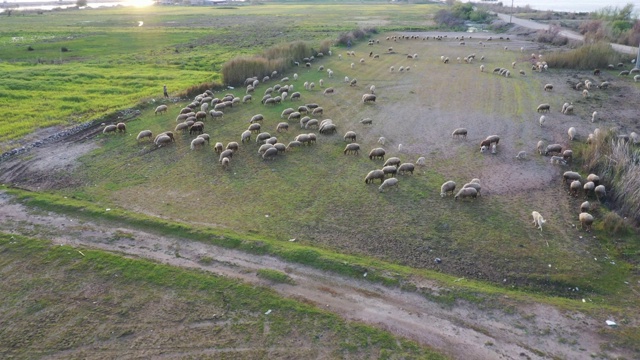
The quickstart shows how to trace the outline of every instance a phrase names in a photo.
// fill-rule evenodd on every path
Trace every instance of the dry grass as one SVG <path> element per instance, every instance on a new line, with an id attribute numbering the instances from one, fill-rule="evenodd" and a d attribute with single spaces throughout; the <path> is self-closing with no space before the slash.
<path id="1" fill-rule="evenodd" d="M 555 52 L 548 55 L 546 60 L 550 67 L 555 68 L 582 69 L 606 68 L 608 64 L 616 64 L 622 60 L 622 55 L 614 51 L 609 43 L 601 42 L 584 45 L 576 49 L 564 52 Z"/>

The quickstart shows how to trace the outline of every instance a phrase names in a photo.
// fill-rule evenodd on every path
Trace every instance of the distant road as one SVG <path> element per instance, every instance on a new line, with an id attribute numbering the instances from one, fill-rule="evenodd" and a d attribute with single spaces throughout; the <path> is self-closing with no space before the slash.
<path id="1" fill-rule="evenodd" d="M 549 28 L 549 24 L 544 24 L 533 21 L 515 17 L 512 17 L 508 14 L 497 13 L 498 17 L 502 20 L 506 22 L 510 21 L 515 24 L 521 26 L 532 29 L 539 30 L 546 30 Z M 634 55 L 638 53 L 638 47 L 629 46 L 611 43 L 613 49 L 618 52 Z M 559 34 L 568 38 L 572 40 L 580 41 L 584 41 L 584 36 L 578 33 L 566 29 L 562 29 Z"/>

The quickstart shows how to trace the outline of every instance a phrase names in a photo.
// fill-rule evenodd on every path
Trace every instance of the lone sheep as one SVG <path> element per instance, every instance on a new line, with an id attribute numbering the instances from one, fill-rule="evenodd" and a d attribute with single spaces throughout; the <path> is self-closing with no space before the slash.
<path id="1" fill-rule="evenodd" d="M 543 225 L 546 221 L 539 212 L 535 211 L 534 210 L 531 214 L 533 218 L 533 224 L 536 225 L 542 232 L 542 223 Z"/>

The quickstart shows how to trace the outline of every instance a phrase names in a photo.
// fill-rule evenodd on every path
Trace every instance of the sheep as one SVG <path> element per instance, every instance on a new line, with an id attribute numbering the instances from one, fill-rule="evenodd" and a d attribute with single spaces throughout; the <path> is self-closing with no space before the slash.
<path id="1" fill-rule="evenodd" d="M 402 163 L 398 168 L 398 174 L 405 174 L 409 172 L 409 173 L 413 174 L 415 167 L 416 166 L 412 163 Z"/>
<path id="2" fill-rule="evenodd" d="M 226 150 L 232 150 L 234 153 L 238 151 L 239 149 L 239 144 L 236 142 L 229 142 L 226 147 Z"/>
<path id="3" fill-rule="evenodd" d="M 452 134 L 452 137 L 457 138 L 461 137 L 464 139 L 466 139 L 467 135 L 467 129 L 465 128 L 458 128 L 454 130 Z"/>
<path id="4" fill-rule="evenodd" d="M 289 124 L 286 122 L 281 122 L 279 123 L 278 123 L 276 128 L 276 132 L 288 131 Z"/>
<path id="5" fill-rule="evenodd" d="M 571 182 L 569 190 L 571 195 L 576 196 L 578 195 L 578 191 L 583 187 L 581 182 L 579 180 L 575 180 Z"/>
<path id="6" fill-rule="evenodd" d="M 258 150 L 258 154 L 260 155 L 264 154 L 264 153 L 267 149 L 275 147 L 276 146 L 272 144 L 268 144 L 266 143 L 262 145 L 261 145 Z"/>
<path id="7" fill-rule="evenodd" d="M 293 120 L 299 120 L 301 117 L 301 113 L 299 112 L 295 112 L 290 113 L 287 119 L 290 121 Z"/>
<path id="8" fill-rule="evenodd" d="M 572 115 L 573 113 L 574 108 L 573 105 L 570 105 L 566 107 L 563 113 L 566 115 Z"/>
<path id="9" fill-rule="evenodd" d="M 477 197 L 477 192 L 475 188 L 467 187 L 469 188 L 464 188 L 460 189 L 458 193 L 454 196 L 454 200 L 457 201 L 459 197 L 460 198 L 462 199 L 467 198 L 471 198 L 476 199 Z"/>
<path id="10" fill-rule="evenodd" d="M 581 224 L 581 229 L 585 229 L 585 225 L 587 231 L 590 231 L 594 220 L 593 216 L 587 212 L 583 212 L 579 214 L 579 220 Z"/>
<path id="11" fill-rule="evenodd" d="M 385 178 L 384 172 L 381 170 L 372 170 L 366 175 L 365 180 L 365 184 L 373 183 L 374 179 L 379 179 L 381 183 L 384 182 Z"/>
<path id="12" fill-rule="evenodd" d="M 224 157 L 221 161 L 221 165 L 224 170 L 228 169 L 230 163 L 230 159 L 228 157 Z"/>
<path id="13" fill-rule="evenodd" d="M 384 166 L 398 166 L 401 164 L 401 160 L 397 157 L 390 157 L 392 158 L 388 158 L 383 165 Z"/>
<path id="14" fill-rule="evenodd" d="M 138 141 L 142 140 L 144 138 L 149 138 L 150 142 L 151 141 L 153 136 L 151 131 L 149 130 L 142 130 L 138 135 L 136 139 Z"/>
<path id="15" fill-rule="evenodd" d="M 550 160 L 550 161 L 552 164 L 565 165 L 567 164 L 566 160 L 559 156 L 552 156 Z"/>
<path id="16" fill-rule="evenodd" d="M 119 123 L 117 123 L 116 126 L 117 132 L 126 133 L 126 124 L 121 122 Z"/>
<path id="17" fill-rule="evenodd" d="M 496 145 L 498 144 L 500 139 L 498 135 L 491 135 L 481 142 L 480 147 L 482 148 L 483 146 L 487 148 L 488 148 L 493 144 L 495 143 Z"/>
<path id="18" fill-rule="evenodd" d="M 386 142 L 386 138 L 384 137 L 379 137 L 378 141 L 376 142 L 379 144 L 384 146 Z"/>
<path id="19" fill-rule="evenodd" d="M 313 82 L 309 83 L 308 88 L 309 91 L 311 91 L 315 88 L 315 84 L 316 83 Z"/>
<path id="20" fill-rule="evenodd" d="M 563 182 L 565 183 L 569 183 L 570 179 L 572 181 L 577 180 L 581 180 L 581 175 L 580 175 L 576 172 L 571 171 L 567 171 L 563 173 Z"/>
<path id="21" fill-rule="evenodd" d="M 589 97 L 589 91 L 586 89 L 584 89 L 582 93 L 582 96 L 585 98 Z"/>
<path id="22" fill-rule="evenodd" d="M 343 152 L 345 155 L 350 153 L 353 154 L 357 155 L 358 154 L 360 149 L 360 145 L 356 143 L 350 143 L 349 145 L 348 143 L 343 151 Z"/>
<path id="23" fill-rule="evenodd" d="M 383 192 L 385 188 L 394 187 L 397 189 L 398 187 L 398 182 L 399 182 L 397 178 L 390 178 L 385 180 L 384 180 L 380 186 L 379 187 L 379 192 Z"/>
<path id="24" fill-rule="evenodd" d="M 519 74 L 521 74 L 523 76 L 527 75 L 526 74 L 524 70 L 519 70 Z"/>
<path id="25" fill-rule="evenodd" d="M 596 197 L 600 202 L 606 195 L 606 190 L 604 185 L 599 185 L 595 187 L 594 192 L 596 196 Z"/>
<path id="26" fill-rule="evenodd" d="M 391 177 L 395 177 L 395 176 L 397 172 L 397 167 L 392 165 L 388 166 L 383 166 L 382 170 L 386 177 L 387 174 L 391 175 Z"/>
<path id="27" fill-rule="evenodd" d="M 180 112 L 180 114 L 185 114 L 193 111 L 192 110 L 192 109 L 188 107 L 184 107 L 186 108 L 182 108 Z"/>
<path id="28" fill-rule="evenodd" d="M 269 144 L 273 145 L 278 142 L 276 137 L 271 137 L 265 140 L 266 145 L 267 144 Z"/>
<path id="29" fill-rule="evenodd" d="M 289 98 L 291 102 L 292 101 L 295 99 L 300 99 L 301 95 L 301 93 L 299 92 L 293 92 Z"/>
<path id="30" fill-rule="evenodd" d="M 329 123 L 319 127 L 319 133 L 324 135 L 336 133 L 337 131 L 336 125 L 332 123 Z"/>
<path id="31" fill-rule="evenodd" d="M 224 150 L 223 145 L 221 142 L 217 142 L 214 146 L 214 152 L 219 153 L 220 153 Z"/>
<path id="32" fill-rule="evenodd" d="M 191 135 L 195 133 L 203 134 L 204 128 L 204 124 L 201 122 L 195 122 L 189 129 L 189 134 Z"/>
<path id="33" fill-rule="evenodd" d="M 590 211 L 591 207 L 590 202 L 588 201 L 584 201 L 580 206 L 580 213 L 585 213 Z"/>
<path id="34" fill-rule="evenodd" d="M 333 94 L 335 90 L 334 89 L 333 87 L 328 87 L 330 88 L 327 88 L 323 91 L 323 95 Z"/>
<path id="35" fill-rule="evenodd" d="M 362 97 L 362 101 L 363 103 L 374 102 L 376 101 L 376 95 L 374 94 L 364 94 Z"/>
<path id="36" fill-rule="evenodd" d="M 627 70 L 623 70 L 625 71 L 621 71 L 618 76 L 627 76 L 631 73 Z"/>
<path id="37" fill-rule="evenodd" d="M 534 210 L 531 214 L 533 218 L 533 224 L 536 225 L 542 232 L 542 223 L 543 225 L 546 221 L 539 212 L 535 211 Z"/>
<path id="38" fill-rule="evenodd" d="M 284 153 L 286 150 L 286 146 L 282 143 L 276 143 L 272 145 L 274 146 L 273 147 L 277 149 L 278 153 Z"/>
<path id="39" fill-rule="evenodd" d="M 550 155 L 548 154 L 556 153 L 560 154 L 562 151 L 562 146 L 559 144 L 550 144 L 545 148 L 544 155 L 546 156 Z"/>
<path id="40" fill-rule="evenodd" d="M 315 128 L 319 128 L 319 123 L 317 119 L 311 119 L 305 123 L 305 129 Z"/>
<path id="41" fill-rule="evenodd" d="M 195 150 L 196 148 L 200 148 L 204 146 L 205 142 L 205 139 L 200 137 L 197 137 L 191 141 L 190 148 L 191 150 Z"/>
<path id="42" fill-rule="evenodd" d="M 355 78 L 350 81 L 350 86 L 352 87 L 357 85 L 357 78 L 356 80 Z"/>
<path id="43" fill-rule="evenodd" d="M 351 63 L 350 65 L 351 69 L 354 69 L 355 67 L 355 63 Z"/>
<path id="44" fill-rule="evenodd" d="M 252 95 L 245 95 L 242 100 L 243 103 L 246 103 L 252 101 Z"/>
<path id="45" fill-rule="evenodd" d="M 452 196 L 456 187 L 456 183 L 453 181 L 448 181 L 444 183 L 443 183 L 441 187 L 441 191 L 440 196 L 443 197 L 445 196 L 450 192 Z"/>
<path id="46" fill-rule="evenodd" d="M 242 143 L 249 142 L 251 139 L 251 131 L 249 130 L 245 130 L 241 135 L 241 141 Z"/>
<path id="47" fill-rule="evenodd" d="M 262 154 L 262 159 L 265 160 L 274 160 L 278 153 L 278 149 L 274 148 L 276 147 L 272 147 L 268 149 Z"/>
<path id="48" fill-rule="evenodd" d="M 631 132 L 629 135 L 629 137 L 634 145 L 639 143 L 640 141 L 640 136 L 635 132 Z"/>
<path id="49" fill-rule="evenodd" d="M 540 127 L 542 127 L 546 120 L 546 116 L 545 115 L 541 115 L 539 119 L 539 123 Z"/>
<path id="50" fill-rule="evenodd" d="M 549 83 L 547 84 L 545 84 L 544 87 L 544 91 L 552 91 L 553 89 L 553 85 Z"/>
<path id="51" fill-rule="evenodd" d="M 585 197 L 587 197 L 589 193 L 594 191 L 595 190 L 595 186 L 594 182 L 590 181 L 588 181 L 583 185 L 583 189 L 585 193 Z"/>
<path id="52" fill-rule="evenodd" d="M 595 174 L 589 174 L 587 177 L 587 181 L 593 182 L 596 185 L 598 185 L 600 181 L 600 177 Z"/>
<path id="53" fill-rule="evenodd" d="M 300 128 L 305 128 L 307 123 L 312 119 L 308 116 L 305 116 L 300 119 Z"/>
<path id="54" fill-rule="evenodd" d="M 567 149 L 562 152 L 562 156 L 563 160 L 567 161 L 571 161 L 573 156 L 573 151 L 569 149 Z"/>
<path id="55" fill-rule="evenodd" d="M 640 75 L 635 75 L 633 78 L 634 82 L 639 82 L 640 80 Z"/>
<path id="56" fill-rule="evenodd" d="M 537 144 L 537 149 L 540 155 L 543 155 L 545 146 L 544 143 L 544 141 L 540 140 Z"/>
<path id="57" fill-rule="evenodd" d="M 518 152 L 518 153 L 515 158 L 521 160 L 525 160 L 526 158 L 526 153 L 525 151 L 522 151 Z"/>
<path id="58" fill-rule="evenodd" d="M 271 135 L 270 134 L 266 132 L 262 132 L 256 136 L 256 142 L 257 144 L 261 144 L 271 137 Z"/>
<path id="59" fill-rule="evenodd" d="M 317 107 L 312 110 L 312 115 L 322 115 L 323 113 L 323 108 L 321 107 Z"/>
<path id="60" fill-rule="evenodd" d="M 333 77 L 333 71 L 330 69 L 328 69 L 327 72 L 328 77 L 331 78 Z"/>
<path id="61" fill-rule="evenodd" d="M 208 134 L 201 134 L 196 137 L 201 138 L 205 139 L 205 140 L 209 145 L 210 141 L 210 135 Z"/>
<path id="62" fill-rule="evenodd" d="M 166 105 L 161 105 L 155 108 L 154 114 L 157 115 L 159 113 L 166 113 L 168 109 L 168 106 Z"/>
<path id="63" fill-rule="evenodd" d="M 370 89 L 370 93 L 372 94 L 375 94 L 375 85 L 371 85 L 369 91 Z"/>
<path id="64" fill-rule="evenodd" d="M 232 158 L 234 153 L 232 150 L 228 149 L 221 152 L 220 151 L 219 162 L 222 163 L 223 159 L 226 158 Z"/>
<path id="65" fill-rule="evenodd" d="M 218 118 L 222 118 L 224 115 L 225 114 L 221 111 L 211 110 L 209 113 L 212 119 Z"/>
<path id="66" fill-rule="evenodd" d="M 285 116 L 287 116 L 295 112 L 296 111 L 292 108 L 288 108 L 284 110 L 283 110 L 281 114 L 281 118 L 285 118 Z"/>
<path id="67" fill-rule="evenodd" d="M 394 66 L 390 66 L 389 71 L 389 72 L 393 72 L 395 69 L 395 67 Z M 345 80 L 345 82 L 348 82 L 348 80 Z"/>
<path id="68" fill-rule="evenodd" d="M 304 145 L 310 145 L 310 137 L 306 134 L 298 134 L 294 139 L 294 140 L 299 142 Z"/>
<path id="69" fill-rule="evenodd" d="M 177 116 L 176 121 L 177 123 L 185 121 L 189 116 L 187 115 L 189 114 L 181 114 Z"/>
<path id="70" fill-rule="evenodd" d="M 426 160 L 425 157 L 419 157 L 416 162 L 416 164 L 420 166 L 424 166 L 426 165 L 425 160 Z"/>
<path id="71" fill-rule="evenodd" d="M 549 112 L 550 110 L 550 105 L 548 104 L 540 104 L 537 108 L 537 112 Z"/>
<path id="72" fill-rule="evenodd" d="M 384 160 L 384 157 L 386 153 L 384 149 L 382 148 L 375 148 L 371 150 L 369 154 L 369 159 L 371 160 L 376 159 L 380 159 Z"/>
<path id="73" fill-rule="evenodd" d="M 353 131 L 347 131 L 343 137 L 346 142 L 348 140 L 353 142 L 356 141 L 356 136 L 357 136 L 355 132 Z"/>
<path id="74" fill-rule="evenodd" d="M 174 130 L 175 132 L 182 131 L 183 133 L 187 131 L 189 127 L 189 126 L 186 122 L 182 122 L 182 123 L 177 124 Z"/>
<path id="75" fill-rule="evenodd" d="M 571 141 L 573 141 L 576 136 L 577 132 L 578 131 L 574 128 L 576 127 L 570 127 L 568 130 L 568 134 L 570 142 Z"/>
<path id="76" fill-rule="evenodd" d="M 248 129 L 250 132 L 259 133 L 261 129 L 261 125 L 258 123 L 252 123 L 248 128 Z"/>
<path id="77" fill-rule="evenodd" d="M 208 114 L 204 111 L 200 111 L 196 113 L 196 120 L 206 120 L 206 118 Z"/>
<path id="78" fill-rule="evenodd" d="M 477 180 L 477 182 L 472 180 L 471 182 L 464 184 L 462 188 L 473 188 L 476 190 L 477 194 L 477 196 L 481 196 L 481 185 L 477 179 L 473 179 L 476 180 Z"/>

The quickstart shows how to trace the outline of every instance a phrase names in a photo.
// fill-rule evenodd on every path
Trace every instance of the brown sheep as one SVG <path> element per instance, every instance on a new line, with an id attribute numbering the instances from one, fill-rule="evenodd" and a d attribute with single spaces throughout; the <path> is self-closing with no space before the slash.
<path id="1" fill-rule="evenodd" d="M 117 126 L 117 131 L 122 133 L 126 133 L 126 124 L 121 122 L 119 123 L 117 123 L 116 128 Z"/>

